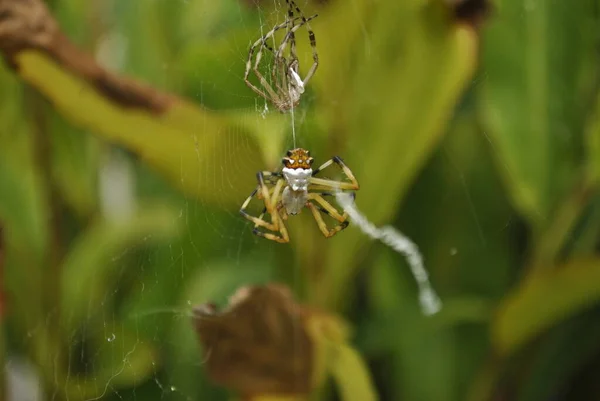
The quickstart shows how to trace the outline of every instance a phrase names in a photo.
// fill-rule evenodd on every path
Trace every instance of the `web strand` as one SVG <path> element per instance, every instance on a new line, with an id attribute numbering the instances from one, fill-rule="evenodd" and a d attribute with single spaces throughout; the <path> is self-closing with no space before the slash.
<path id="1" fill-rule="evenodd" d="M 296 146 L 296 142 L 295 123 L 295 118 L 294 107 L 293 104 L 290 110 L 291 118 L 292 135 L 293 139 L 293 147 L 295 150 Z M 290 94 L 291 97 L 291 88 L 289 88 Z"/>

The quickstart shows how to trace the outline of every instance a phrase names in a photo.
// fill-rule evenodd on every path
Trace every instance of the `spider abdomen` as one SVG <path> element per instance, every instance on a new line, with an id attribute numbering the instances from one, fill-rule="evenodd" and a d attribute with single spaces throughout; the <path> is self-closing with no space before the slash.
<path id="1" fill-rule="evenodd" d="M 289 215 L 294 215 L 299 214 L 306 203 L 308 198 L 308 194 L 306 190 L 300 190 L 296 191 L 292 190 L 289 186 L 286 186 L 283 191 L 282 196 L 282 203 L 286 210 Z"/>

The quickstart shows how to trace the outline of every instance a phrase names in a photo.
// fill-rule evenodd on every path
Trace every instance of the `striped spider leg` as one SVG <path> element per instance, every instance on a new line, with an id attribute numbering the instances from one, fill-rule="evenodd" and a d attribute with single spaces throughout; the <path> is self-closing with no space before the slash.
<path id="1" fill-rule="evenodd" d="M 313 161 L 309 151 L 301 148 L 289 150 L 282 160 L 283 166 L 281 172 L 272 172 L 264 171 L 257 174 L 258 186 L 246 200 L 239 211 L 243 216 L 255 224 L 254 233 L 265 238 L 282 243 L 289 242 L 289 237 L 284 222 L 289 216 L 298 214 L 305 208 L 309 208 L 320 230 L 325 237 L 331 237 L 348 226 L 348 216 L 346 212 L 340 212 L 324 198 L 334 195 L 335 191 L 354 191 L 359 189 L 358 182 L 350 170 L 339 157 L 335 157 L 325 163 L 314 172 L 311 168 Z M 350 181 L 338 181 L 313 177 L 318 173 L 334 163 L 339 166 Z M 264 201 L 264 209 L 258 217 L 249 215 L 246 210 L 250 202 L 255 197 Z M 334 227 L 328 228 L 321 213 L 326 214 L 338 222 Z M 266 214 L 272 217 L 268 220 L 264 218 Z"/>
<path id="2" fill-rule="evenodd" d="M 284 243 L 289 242 L 289 236 L 283 221 L 287 216 L 280 215 L 280 209 L 282 208 L 281 199 L 281 193 L 285 183 L 281 173 L 275 172 L 264 171 L 257 173 L 258 186 L 245 201 L 240 209 L 240 214 L 250 221 L 254 223 L 253 233 L 257 235 L 277 242 Z M 262 212 L 258 217 L 248 214 L 246 210 L 253 197 L 263 200 L 265 206 Z M 266 212 L 270 217 L 271 222 L 263 219 Z M 259 226 L 264 229 L 273 232 L 268 232 L 260 229 Z M 267 182 L 274 186 L 268 187 Z"/>
<path id="3" fill-rule="evenodd" d="M 310 21 L 318 16 L 316 15 L 306 18 L 294 0 L 286 0 L 288 7 L 288 14 L 286 19 L 290 24 L 286 35 L 275 53 L 275 63 L 283 72 L 282 76 L 287 78 L 289 83 L 290 99 L 297 98 L 299 102 L 300 95 L 304 92 L 305 87 L 316 71 L 319 64 L 319 60 L 316 45 L 316 37 L 310 25 Z M 304 79 L 301 79 L 299 72 L 299 61 L 297 55 L 295 33 L 297 29 L 294 23 L 298 18 L 302 21 L 298 26 L 306 26 L 312 51 L 313 63 Z M 288 44 L 290 45 L 289 60 L 282 56 Z M 273 71 L 273 78 L 275 78 L 275 68 Z M 294 17 L 294 11 L 299 17 Z"/>
<path id="4" fill-rule="evenodd" d="M 273 48 L 267 44 L 267 40 L 274 36 L 276 32 L 288 26 L 288 22 L 287 22 L 275 26 L 272 30 L 257 40 L 250 48 L 248 55 L 244 77 L 245 83 L 256 93 L 260 96 L 276 104 L 283 102 L 276 91 L 271 86 L 264 76 L 260 73 L 258 69 L 262 56 L 263 49 L 266 48 L 272 52 L 274 52 Z M 261 85 L 264 90 L 260 89 L 249 81 L 249 76 L 251 69 L 259 80 Z M 252 63 L 252 58 L 256 51 L 256 56 L 254 66 Z"/>
<path id="5" fill-rule="evenodd" d="M 348 168 L 340 157 L 336 156 L 324 163 L 318 168 L 314 170 L 310 179 L 309 191 L 308 198 L 316 203 L 307 204 L 311 211 L 321 231 L 325 237 L 330 237 L 349 226 L 348 215 L 345 211 L 342 214 L 328 201 L 323 197 L 333 197 L 336 191 L 355 191 L 360 189 L 359 184 L 351 170 Z M 337 164 L 351 182 L 326 179 L 316 178 L 315 176 L 322 171 L 333 164 Z M 329 230 L 322 216 L 319 212 L 323 213 L 337 220 L 337 224 Z M 352 192 L 353 199 L 356 193 Z"/>

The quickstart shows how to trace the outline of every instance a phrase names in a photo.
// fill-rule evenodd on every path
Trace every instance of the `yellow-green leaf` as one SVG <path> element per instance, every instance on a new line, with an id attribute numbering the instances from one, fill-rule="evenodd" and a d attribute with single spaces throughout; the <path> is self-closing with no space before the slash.
<path id="1" fill-rule="evenodd" d="M 341 401 L 372 401 L 379 400 L 374 385 L 370 377 L 370 373 L 364 361 L 358 352 L 346 344 L 335 344 L 330 352 L 330 369 L 341 396 Z"/>
<path id="2" fill-rule="evenodd" d="M 333 143 L 344 144 L 344 152 L 339 154 L 355 174 L 361 186 L 356 199 L 357 205 L 376 225 L 388 221 L 395 213 L 410 184 L 436 148 L 442 137 L 457 101 L 470 81 L 475 69 L 478 41 L 476 33 L 470 27 L 454 23 L 440 3 L 402 2 L 384 2 L 365 6 L 365 23 L 369 28 L 368 34 L 353 30 L 359 45 L 353 42 L 339 44 L 324 40 L 323 53 L 339 54 L 343 59 L 329 60 L 334 66 L 321 69 L 316 79 L 322 102 L 332 107 L 320 111 L 320 119 L 325 122 L 328 134 L 344 136 Z M 337 238 L 330 240 L 330 250 L 326 256 L 327 276 L 319 282 L 321 288 L 316 289 L 321 304 L 336 307 L 344 295 L 341 291 L 334 295 L 330 288 L 344 288 L 359 258 L 357 254 L 369 240 L 358 230 L 350 228 Z M 340 12 L 346 23 L 352 20 L 352 12 Z M 344 52 L 337 47 L 352 46 L 352 51 Z M 344 22 L 336 21 L 331 26 L 341 26 Z M 325 34 L 328 26 L 320 25 Z M 330 56 L 324 55 L 324 65 Z M 347 8 L 340 2 L 338 7 Z M 314 256 L 323 259 L 320 253 Z"/>
<path id="3" fill-rule="evenodd" d="M 63 389 L 68 399 L 99 399 L 110 392 L 121 389 L 133 387 L 140 384 L 156 373 L 159 365 L 159 353 L 154 344 L 146 339 L 139 337 L 138 333 L 126 330 L 120 322 L 106 321 L 104 325 L 105 332 L 96 333 L 94 340 L 87 346 L 93 349 L 94 377 L 76 376 L 69 376 L 68 372 L 63 372 L 62 379 L 66 381 Z"/>
<path id="4" fill-rule="evenodd" d="M 317 387 L 321 385 L 326 377 L 332 376 L 340 392 L 343 401 L 369 401 L 378 399 L 369 371 L 360 354 L 348 344 L 350 329 L 344 321 L 336 316 L 314 311 L 305 324 L 315 346 L 314 357 L 314 366 L 313 381 Z"/>
<path id="5" fill-rule="evenodd" d="M 502 354 L 509 354 L 550 327 L 588 307 L 592 306 L 600 300 L 600 258 L 587 260 L 574 261 L 554 270 L 545 270 L 529 276 L 511 295 L 507 296 L 501 305 L 492 327 L 492 333 L 495 346 Z"/>
<path id="6" fill-rule="evenodd" d="M 518 210 L 536 226 L 545 224 L 550 213 L 572 178 L 568 171 L 579 162 L 580 121 L 586 117 L 589 96 L 594 87 L 594 74 L 588 66 L 596 62 L 593 58 L 595 45 L 593 32 L 598 23 L 594 19 L 594 5 L 590 2 L 576 2 L 572 3 L 541 0 L 529 3 L 523 2 L 505 1 L 485 32 L 482 59 L 483 64 L 482 105 L 485 132 L 492 144 L 493 153 L 498 162 L 498 169 Z M 558 60 L 570 60 L 564 64 Z"/>
<path id="7" fill-rule="evenodd" d="M 32 50 L 24 50 L 16 57 L 21 77 L 46 96 L 61 113 L 74 124 L 89 129 L 106 140 L 129 149 L 160 172 L 188 194 L 209 202 L 234 206 L 251 190 L 253 173 L 264 168 L 261 151 L 251 132 L 231 123 L 225 118 L 177 98 L 170 99 L 165 110 L 158 113 L 147 110 L 123 106 L 102 95 L 95 86 L 66 69 L 42 53 Z"/>
<path id="8" fill-rule="evenodd" d="M 66 333 L 78 328 L 82 321 L 88 314 L 101 306 L 107 295 L 113 293 L 110 289 L 116 282 L 120 256 L 130 247 L 137 245 L 159 241 L 170 238 L 176 234 L 178 224 L 177 215 L 173 210 L 163 206 L 149 206 L 143 208 L 130 218 L 119 221 L 101 220 L 92 226 L 75 241 L 62 266 L 62 312 Z"/>
<path id="9" fill-rule="evenodd" d="M 586 135 L 588 155 L 589 160 L 588 165 L 588 177 L 594 184 L 600 182 L 600 92 L 596 99 L 595 109 L 592 115 L 592 118 L 587 127 Z"/>

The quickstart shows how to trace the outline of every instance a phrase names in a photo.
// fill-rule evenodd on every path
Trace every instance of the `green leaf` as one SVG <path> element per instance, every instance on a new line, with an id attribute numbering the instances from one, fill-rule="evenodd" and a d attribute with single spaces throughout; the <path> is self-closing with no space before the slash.
<path id="1" fill-rule="evenodd" d="M 342 401 L 374 401 L 379 399 L 374 384 L 371 379 L 369 370 L 359 353 L 348 345 L 344 344 L 335 344 L 330 351 L 330 355 L 329 368 L 340 393 Z"/>
<path id="2" fill-rule="evenodd" d="M 453 326 L 468 323 L 476 323 L 485 324 L 489 322 L 492 309 L 492 305 L 490 301 L 477 297 L 456 297 L 444 299 L 444 304 L 442 310 L 432 318 L 440 327 Z"/>
<path id="3" fill-rule="evenodd" d="M 318 389 L 323 383 L 325 378 L 331 376 L 338 388 L 342 401 L 370 401 L 379 399 L 368 368 L 359 352 L 349 345 L 349 329 L 343 320 L 333 315 L 313 311 L 306 320 L 305 327 L 313 341 L 315 347 L 313 381 Z"/>
<path id="4" fill-rule="evenodd" d="M 531 2 L 504 2 L 484 35 L 482 70 L 485 74 L 482 87 L 483 100 L 482 109 L 486 134 L 490 138 L 501 173 L 516 207 L 535 227 L 544 223 L 567 186 L 573 178 L 574 168 L 579 162 L 578 146 L 591 88 L 589 64 L 594 61 L 590 56 L 594 54 L 593 30 L 595 26 L 593 4 L 588 1 L 573 3 L 545 0 Z"/>
<path id="5" fill-rule="evenodd" d="M 96 209 L 98 195 L 97 186 L 98 164 L 100 146 L 97 139 L 88 135 L 69 125 L 59 116 L 53 113 L 49 131 L 51 136 L 53 185 L 59 189 L 61 196 L 79 216 L 91 216 Z"/>
<path id="6" fill-rule="evenodd" d="M 586 148 L 588 152 L 588 177 L 592 183 L 597 184 L 600 182 L 600 91 L 595 100 L 595 108 L 592 114 L 592 117 L 587 127 L 586 134 Z"/>
<path id="7" fill-rule="evenodd" d="M 405 198 L 399 217 L 395 222 L 395 226 L 411 238 L 419 247 L 436 289 L 442 294 L 450 288 L 450 293 L 465 299 L 477 295 L 495 300 L 505 294 L 515 263 L 511 252 L 514 248 L 513 236 L 506 233 L 512 230 L 515 212 L 510 206 L 506 193 L 490 155 L 489 144 L 481 132 L 471 102 L 473 97 L 470 91 L 467 99 L 461 103 L 461 110 L 456 117 L 438 149 Z M 450 312 L 453 306 L 445 301 L 440 315 Z M 401 271 L 408 273 L 408 268 Z"/>
<path id="8" fill-rule="evenodd" d="M 466 26 L 453 24 L 440 3 L 402 2 L 380 2 L 365 14 L 366 23 L 370 28 L 368 38 L 357 32 L 360 45 L 352 42 L 352 46 L 360 50 L 346 52 L 332 47 L 344 45 L 327 41 L 321 51 L 327 61 L 331 54 L 344 56 L 340 59 L 328 61 L 337 68 L 319 70 L 317 79 L 320 101 L 333 107 L 321 111 L 319 118 L 336 139 L 329 142 L 345 144 L 345 151 L 339 154 L 353 171 L 361 185 L 356 202 L 359 208 L 367 213 L 367 217 L 377 225 L 388 221 L 395 213 L 412 181 L 432 154 L 442 137 L 457 101 L 471 78 L 475 68 L 477 41 L 476 33 Z M 351 228 L 330 242 L 331 250 L 326 254 L 327 276 L 318 283 L 319 303 L 336 308 L 344 295 L 332 292 L 331 288 L 344 288 L 369 239 L 356 229 Z M 352 19 L 352 12 L 341 12 L 341 18 Z M 319 26 L 325 37 L 328 32 L 327 26 Z M 336 28 L 343 23 L 335 20 L 331 26 Z M 318 253 L 315 258 L 322 259 L 323 255 Z"/>
<path id="9" fill-rule="evenodd" d="M 62 315 L 65 320 L 65 332 L 69 333 L 76 329 L 90 312 L 107 302 L 106 296 L 113 293 L 110 289 L 117 284 L 119 268 L 122 266 L 118 257 L 130 247 L 138 245 L 160 242 L 173 237 L 177 233 L 178 223 L 177 215 L 170 208 L 163 206 L 148 206 L 141 209 L 133 216 L 123 221 L 102 220 L 93 225 L 74 242 L 62 266 Z"/>
<path id="10" fill-rule="evenodd" d="M 113 389 L 131 387 L 144 381 L 156 373 L 157 366 L 160 366 L 159 353 L 155 345 L 148 339 L 140 336 L 140 334 L 125 328 L 122 323 L 109 321 L 105 323 L 106 330 L 100 339 L 102 343 L 94 344 L 98 354 L 95 360 L 96 372 L 94 382 L 109 383 Z"/>
<path id="11" fill-rule="evenodd" d="M 5 263 L 3 271 L 3 283 L 12 315 L 17 317 L 16 321 L 22 330 L 31 330 L 39 325 L 39 321 L 45 318 L 43 308 L 43 293 L 44 283 L 42 277 L 48 250 L 49 228 L 49 210 L 44 201 L 44 187 L 36 166 L 30 132 L 17 125 L 10 135 L 0 135 L 0 221 L 3 231 Z"/>
<path id="12" fill-rule="evenodd" d="M 517 401 L 542 401 L 550 399 L 555 394 L 561 391 L 578 372 L 597 355 L 600 348 L 600 344 L 597 340 L 600 335 L 600 322 L 595 313 L 587 313 L 568 320 L 567 324 L 558 326 L 553 330 L 541 341 L 531 364 L 528 369 L 528 379 L 523 382 Z"/>
<path id="13" fill-rule="evenodd" d="M 93 131 L 106 140 L 129 149 L 164 175 L 187 194 L 197 197 L 205 201 L 221 205 L 238 206 L 240 201 L 252 190 L 254 173 L 265 168 L 260 149 L 250 133 L 222 117 L 180 99 L 171 99 L 165 112 L 153 113 L 139 109 L 126 108 L 104 97 L 89 83 L 63 68 L 48 57 L 36 51 L 21 51 L 17 57 L 21 77 L 45 95 L 62 114 L 74 124 Z"/>
<path id="14" fill-rule="evenodd" d="M 267 117 L 261 116 L 259 112 L 253 109 L 249 109 L 241 111 L 229 111 L 224 113 L 227 117 L 229 121 L 235 122 L 236 125 L 250 132 L 260 146 L 260 154 L 264 163 L 260 170 L 269 170 L 271 171 L 279 169 L 281 165 L 281 159 L 285 146 L 289 139 L 291 125 L 288 117 L 279 113 L 272 113 Z M 254 174 L 247 174 L 246 178 L 248 182 L 245 187 L 254 185 Z"/>
<path id="15" fill-rule="evenodd" d="M 3 137 L 0 147 L 2 151 L 0 158 L 0 218 L 7 234 L 9 232 L 8 241 L 13 244 L 21 247 L 20 252 L 27 252 L 23 255 L 38 261 L 44 257 L 47 245 L 48 215 L 47 205 L 44 204 L 44 192 L 33 154 L 32 140 L 27 130 L 19 129 L 14 135 Z"/>
<path id="16" fill-rule="evenodd" d="M 105 331 L 101 333 L 96 333 L 91 343 L 86 345 L 94 350 L 92 363 L 94 367 L 94 377 L 72 376 L 67 375 L 65 378 L 66 382 L 63 390 L 69 399 L 99 399 L 112 392 L 136 386 L 153 376 L 156 372 L 159 354 L 155 346 L 146 339 L 140 337 L 138 333 L 126 330 L 120 322 L 110 321 L 105 321 Z"/>
<path id="17" fill-rule="evenodd" d="M 369 271 L 369 298 L 373 302 L 371 315 L 373 328 L 361 339 L 366 346 L 385 358 L 392 366 L 392 383 L 391 390 L 393 399 L 419 400 L 454 400 L 459 386 L 458 379 L 461 366 L 456 352 L 457 344 L 454 333 L 455 328 L 444 325 L 445 303 L 440 314 L 433 317 L 424 316 L 420 309 L 411 274 L 406 274 L 406 267 L 400 256 L 387 249 L 379 252 Z M 469 355 L 470 351 L 462 350 L 461 354 Z"/>
<path id="18" fill-rule="evenodd" d="M 477 38 L 475 32 L 460 25 L 453 24 L 438 5 L 409 4 L 409 2 L 389 2 L 380 4 L 369 21 L 372 25 L 369 44 L 369 55 L 362 55 L 357 62 L 356 72 L 349 76 L 327 77 L 324 72 L 319 79 L 345 82 L 346 96 L 341 97 L 348 114 L 344 121 L 337 122 L 347 129 L 349 153 L 342 156 L 360 178 L 361 187 L 369 190 L 359 192 L 357 200 L 362 208 L 370 208 L 370 218 L 376 223 L 383 222 L 393 214 L 412 180 L 428 159 L 441 139 L 456 102 L 464 90 L 475 69 Z M 337 101 L 327 91 L 323 94 L 325 103 Z M 380 196 L 385 187 L 385 197 Z"/>
<path id="19" fill-rule="evenodd" d="M 303 396 L 291 395 L 259 395 L 255 396 L 251 396 L 248 400 L 249 401 L 308 401 L 307 397 Z"/>
<path id="20" fill-rule="evenodd" d="M 512 353 L 541 333 L 559 322 L 597 303 L 600 299 L 600 259 L 589 259 L 587 260 L 573 261 L 555 270 L 545 271 L 530 275 L 513 293 L 505 298 L 500 306 L 492 328 L 492 335 L 495 346 L 500 353 L 505 354 Z"/>

